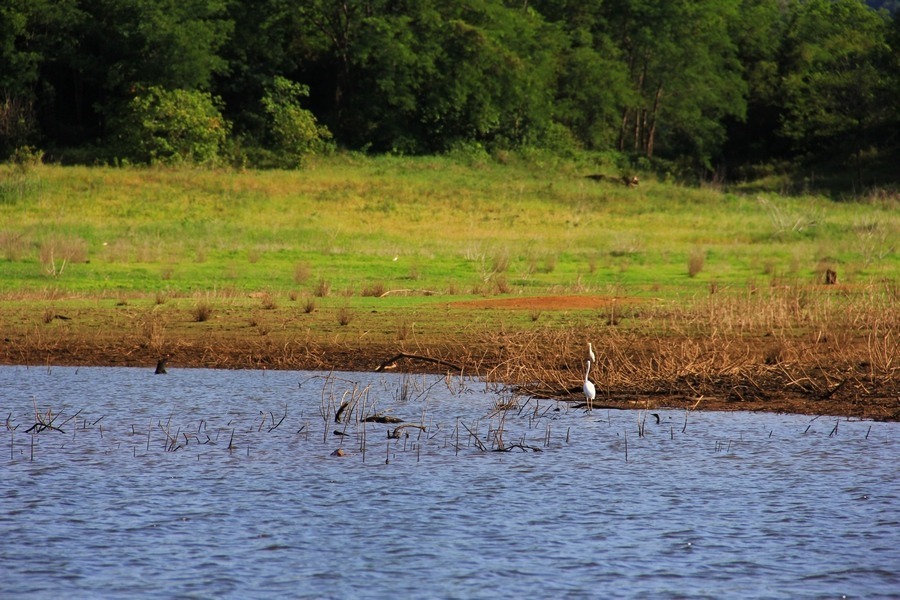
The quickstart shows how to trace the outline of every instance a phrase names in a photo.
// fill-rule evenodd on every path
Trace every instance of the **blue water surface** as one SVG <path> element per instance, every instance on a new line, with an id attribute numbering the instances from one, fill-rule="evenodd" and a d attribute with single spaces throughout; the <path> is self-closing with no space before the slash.
<path id="1" fill-rule="evenodd" d="M 900 595 L 900 428 L 898 424 L 819 417 L 738 412 L 573 410 L 565 404 L 525 398 L 473 379 L 355 373 L 177 370 L 158 376 L 144 369 L 0 367 L 0 415 L 7 420 L 0 439 L 0 592 L 1 598 L 724 598 L 875 598 Z M 362 417 L 395 416 L 403 423 L 362 423 Z M 345 402 L 339 424 L 333 416 Z"/>

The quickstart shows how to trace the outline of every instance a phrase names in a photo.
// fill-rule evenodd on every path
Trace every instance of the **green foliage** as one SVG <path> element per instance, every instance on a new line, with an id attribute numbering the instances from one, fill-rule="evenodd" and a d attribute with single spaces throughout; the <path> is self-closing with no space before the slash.
<path id="1" fill-rule="evenodd" d="M 0 71 L 0 90 L 8 94 L 18 95 L 28 90 L 29 86 L 37 77 L 37 66 L 39 62 L 39 55 L 23 47 L 25 38 L 28 34 L 28 19 L 26 8 L 20 2 L 10 2 L 0 6 L 0 63 L 3 67 Z"/>
<path id="2" fill-rule="evenodd" d="M 619 140 L 619 150 L 637 151 L 651 158 L 658 150 L 668 156 L 685 156 L 706 165 L 726 137 L 722 119 L 727 116 L 742 118 L 745 110 L 745 85 L 728 26 L 735 18 L 738 1 L 704 0 L 677 0 L 661 3 L 648 3 L 630 0 L 605 3 L 606 13 L 613 30 L 619 32 L 617 42 L 628 65 L 635 101 L 626 105 Z"/>
<path id="3" fill-rule="evenodd" d="M 788 31 L 789 71 L 783 80 L 786 114 L 783 124 L 783 133 L 796 141 L 801 151 L 819 153 L 824 149 L 858 160 L 874 139 L 874 133 L 888 123 L 893 115 L 890 111 L 891 82 L 890 71 L 883 68 L 884 57 L 890 55 L 885 17 L 852 0 L 812 0 L 797 7 Z"/>
<path id="4" fill-rule="evenodd" d="M 224 18 L 225 0 L 107 0 L 94 4 L 88 4 L 92 20 L 86 27 L 89 39 L 99 45 L 106 68 L 101 83 L 108 91 L 125 92 L 135 85 L 160 86 L 170 89 L 209 89 L 214 75 L 225 71 L 226 65 L 218 52 L 234 24 Z"/>
<path id="5" fill-rule="evenodd" d="M 134 97 L 129 104 L 127 113 L 119 124 L 120 136 L 125 157 L 140 162 L 171 164 L 187 163 L 214 164 L 219 160 L 220 152 L 225 143 L 230 125 L 221 115 L 217 99 L 206 93 L 184 90 L 167 90 L 157 86 L 151 86 Z"/>
<path id="6" fill-rule="evenodd" d="M 834 158 L 839 169 L 852 165 L 858 181 L 879 179 L 900 153 L 895 133 L 900 120 L 900 29 L 896 14 L 871 10 L 862 0 L 614 0 L 530 0 L 526 2 L 419 0 L 258 0 L 5 0 L 0 6 L 0 157 L 27 143 L 48 148 L 48 156 L 104 161 L 113 153 L 99 146 L 130 112 L 135 90 L 161 89 L 208 93 L 222 101 L 216 106 L 235 126 L 229 143 L 240 160 L 294 165 L 333 135 L 336 146 L 373 153 L 425 154 L 478 146 L 491 155 L 513 151 L 550 150 L 568 156 L 581 150 L 635 154 L 694 172 L 711 172 L 724 164 Z M 152 149 L 166 160 L 181 150 Z"/>
<path id="7" fill-rule="evenodd" d="M 288 166 L 295 166 L 301 163 L 304 157 L 322 152 L 331 136 L 327 128 L 319 124 L 311 112 L 301 107 L 300 99 L 308 96 L 309 92 L 307 87 L 282 77 L 276 77 L 271 88 L 261 101 L 269 117 L 271 133 L 274 139 L 275 148 L 282 156 Z"/>
<path id="8" fill-rule="evenodd" d="M 48 93 L 41 81 L 42 65 L 56 59 L 64 53 L 73 53 L 71 29 L 79 21 L 80 13 L 75 7 L 75 0 L 5 0 L 0 6 L 0 159 L 8 157 L 19 146 L 40 142 L 40 129 L 38 121 L 38 103 Z"/>

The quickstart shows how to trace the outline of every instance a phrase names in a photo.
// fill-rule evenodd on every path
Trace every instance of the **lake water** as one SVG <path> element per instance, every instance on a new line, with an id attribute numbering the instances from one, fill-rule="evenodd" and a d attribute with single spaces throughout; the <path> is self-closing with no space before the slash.
<path id="1" fill-rule="evenodd" d="M 382 374 L 177 370 L 158 376 L 145 369 L 0 367 L 0 412 L 7 423 L 0 435 L 0 598 L 564 598 L 635 597 L 867 598 L 900 596 L 900 428 L 899 424 L 792 415 L 671 411 L 643 411 L 572 410 L 564 404 L 520 398 L 475 380 Z M 389 438 L 398 424 L 359 423 L 360 417 L 377 414 L 401 417 L 408 425 Z M 334 423 L 334 414 L 343 401 L 349 423 Z"/>

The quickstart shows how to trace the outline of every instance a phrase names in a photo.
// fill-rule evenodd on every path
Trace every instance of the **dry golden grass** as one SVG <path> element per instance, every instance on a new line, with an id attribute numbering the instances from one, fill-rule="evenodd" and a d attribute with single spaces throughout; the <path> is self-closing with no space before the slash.
<path id="1" fill-rule="evenodd" d="M 898 298 L 893 285 L 861 291 L 826 286 L 770 287 L 734 294 L 720 293 L 698 298 L 693 302 L 608 300 L 605 309 L 579 308 L 562 296 L 553 305 L 522 300 L 513 305 L 489 299 L 469 306 L 466 302 L 377 311 L 355 309 L 344 299 L 322 300 L 323 306 L 309 313 L 292 306 L 263 309 L 254 300 L 227 290 L 199 298 L 171 298 L 163 305 L 138 297 L 119 307 L 111 297 L 105 305 L 56 297 L 49 289 L 39 302 L 31 299 L 12 312 L 8 305 L 0 307 L 4 323 L 10 323 L 1 361 L 17 364 L 154 364 L 160 355 L 171 355 L 170 366 L 368 370 L 400 352 L 427 357 L 441 363 L 405 362 L 400 369 L 443 371 L 449 365 L 528 394 L 579 401 L 587 343 L 592 342 L 598 359 L 591 375 L 597 389 L 597 406 L 634 407 L 676 406 L 727 409 L 795 411 L 900 420 L 900 347 Z M 215 304 L 217 318 L 197 328 L 197 309 L 205 304 L 208 318 Z"/>

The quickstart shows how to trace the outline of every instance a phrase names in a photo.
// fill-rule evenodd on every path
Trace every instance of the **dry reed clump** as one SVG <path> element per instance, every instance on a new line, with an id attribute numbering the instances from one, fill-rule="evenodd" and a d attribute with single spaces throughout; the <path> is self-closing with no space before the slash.
<path id="1" fill-rule="evenodd" d="M 887 397 L 898 391 L 900 345 L 896 302 L 873 302 L 866 296 L 850 301 L 827 294 L 812 294 L 803 289 L 789 289 L 744 296 L 713 295 L 687 309 L 662 308 L 643 310 L 621 327 L 581 326 L 563 330 L 549 327 L 529 331 L 503 332 L 492 340 L 493 357 L 481 356 L 488 380 L 509 383 L 527 393 L 552 397 L 580 397 L 587 341 L 593 341 L 598 359 L 591 375 L 598 389 L 598 399 L 711 398 L 726 402 L 762 402 L 788 395 L 818 401 L 841 398 Z"/>
<path id="2" fill-rule="evenodd" d="M 314 295 L 323 298 L 328 296 L 330 292 L 331 286 L 329 282 L 323 278 L 320 278 L 314 290 Z"/>
<path id="3" fill-rule="evenodd" d="M 361 290 L 361 295 L 365 297 L 380 297 L 384 296 L 387 290 L 385 283 L 378 281 L 380 282 L 375 282 L 368 285 Z"/>
<path id="4" fill-rule="evenodd" d="M 354 315 L 352 310 L 347 307 L 340 307 L 337 312 L 337 321 L 340 326 L 345 326 L 349 324 L 353 319 Z"/>
<path id="5" fill-rule="evenodd" d="M 143 317 L 139 319 L 137 323 L 139 329 L 147 346 L 158 354 L 162 354 L 166 346 L 166 324 L 161 316 L 155 312 L 151 311 Z"/>
<path id="6" fill-rule="evenodd" d="M 510 254 L 508 249 L 505 248 L 498 251 L 492 258 L 492 272 L 495 274 L 508 272 L 510 261 Z"/>
<path id="7" fill-rule="evenodd" d="M 493 280 L 497 294 L 508 294 L 512 292 L 512 289 L 505 276 L 503 275 L 495 275 Z"/>
<path id="8" fill-rule="evenodd" d="M 277 308 L 277 302 L 274 295 L 269 292 L 263 292 L 260 296 L 261 307 L 265 310 L 273 310 Z"/>
<path id="9" fill-rule="evenodd" d="M 272 324 L 260 315 L 254 313 L 249 320 L 249 326 L 255 329 L 260 336 L 266 336 L 272 331 Z"/>
<path id="10" fill-rule="evenodd" d="M 412 331 L 412 326 L 408 320 L 401 318 L 397 324 L 397 330 L 396 337 L 397 341 L 404 341 L 408 338 Z"/>
<path id="11" fill-rule="evenodd" d="M 703 270 L 705 263 L 705 252 L 701 249 L 696 249 L 691 252 L 688 261 L 688 274 L 691 278 L 695 277 Z"/>
<path id="12" fill-rule="evenodd" d="M 413 281 L 417 281 L 422 278 L 421 270 L 418 264 L 413 263 L 409 268 L 407 274 L 407 279 Z"/>
<path id="13" fill-rule="evenodd" d="M 87 262 L 88 256 L 88 246 L 86 241 L 79 237 L 52 236 L 41 243 L 39 255 L 42 271 L 53 277 L 57 277 L 61 275 L 69 264 Z"/>
<path id="14" fill-rule="evenodd" d="M 207 300 L 200 300 L 194 307 L 191 314 L 195 322 L 205 322 L 211 318 L 213 310 L 212 306 Z"/>
<path id="15" fill-rule="evenodd" d="M 545 256 L 542 271 L 548 274 L 554 272 L 556 268 L 557 264 L 557 256 L 553 254 L 549 254 Z"/>

